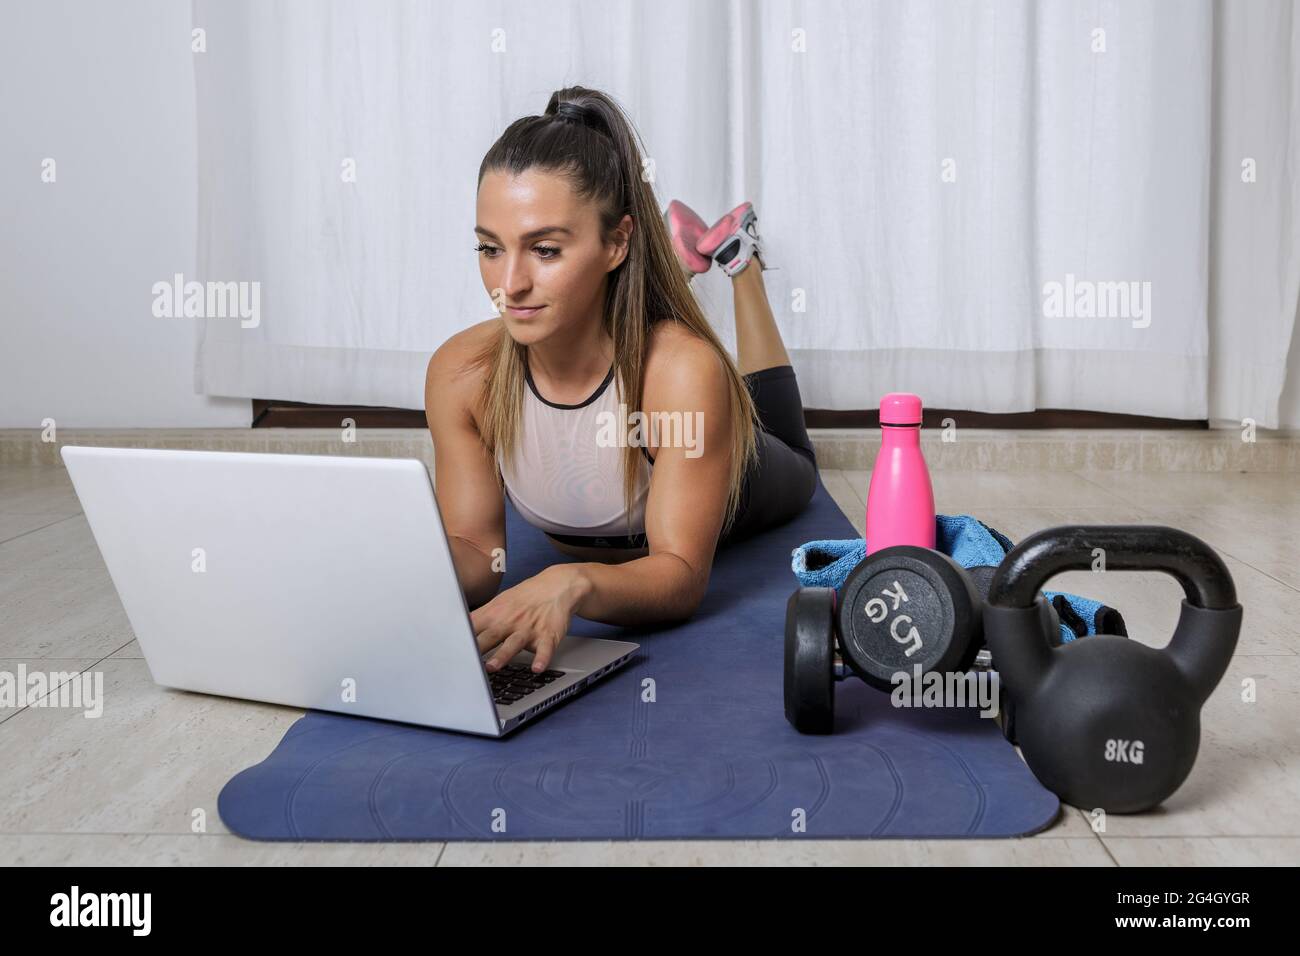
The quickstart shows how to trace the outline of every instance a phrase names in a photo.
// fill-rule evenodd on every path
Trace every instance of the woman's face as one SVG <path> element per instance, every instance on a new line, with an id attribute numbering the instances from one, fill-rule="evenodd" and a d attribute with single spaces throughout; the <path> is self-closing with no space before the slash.
<path id="1" fill-rule="evenodd" d="M 601 317 L 607 274 L 625 259 L 633 218 L 625 215 L 610 244 L 602 241 L 597 204 L 576 197 L 566 178 L 547 171 L 529 170 L 517 176 L 504 172 L 489 172 L 483 177 L 478 192 L 476 213 L 480 268 L 485 287 L 494 300 L 514 340 L 526 345 L 542 341 L 556 332 Z"/>

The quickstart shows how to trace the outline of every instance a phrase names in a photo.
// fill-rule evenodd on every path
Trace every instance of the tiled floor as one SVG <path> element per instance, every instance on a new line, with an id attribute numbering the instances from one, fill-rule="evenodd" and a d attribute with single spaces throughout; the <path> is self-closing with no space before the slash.
<path id="1" fill-rule="evenodd" d="M 972 513 L 1016 540 L 1039 528 L 1065 523 L 1163 523 L 1190 530 L 1220 550 L 1236 581 L 1246 618 L 1237 656 L 1204 711 L 1201 754 L 1188 782 L 1157 811 L 1137 816 L 1111 816 L 1099 834 L 1081 811 L 1066 807 L 1055 825 L 1033 838 L 995 841 L 831 841 L 449 844 L 271 844 L 246 841 L 227 832 L 216 812 L 216 794 L 231 776 L 265 757 L 301 712 L 294 709 L 163 690 L 153 684 L 64 469 L 52 466 L 10 465 L 0 468 L 0 670 L 102 670 L 109 707 L 94 721 L 69 708 L 0 708 L 0 862 L 31 864 L 249 863 L 266 864 L 395 863 L 399 864 L 634 863 L 659 864 L 1002 864 L 1093 865 L 1298 863 L 1300 854 L 1300 481 L 1292 474 L 1097 472 L 934 473 L 936 498 L 943 513 Z M 1133 637 L 1159 646 L 1173 630 L 1181 591 L 1172 579 L 1153 573 L 1095 575 L 1077 571 L 1054 579 L 1052 586 L 1094 596 L 1123 610 Z M 869 473 L 824 470 L 823 482 L 861 533 Z M 1245 679 L 1254 680 L 1255 700 L 1242 699 Z"/>

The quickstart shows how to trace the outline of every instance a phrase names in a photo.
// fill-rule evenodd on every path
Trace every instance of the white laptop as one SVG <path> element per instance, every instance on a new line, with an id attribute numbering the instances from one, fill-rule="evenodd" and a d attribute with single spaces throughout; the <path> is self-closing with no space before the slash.
<path id="1" fill-rule="evenodd" d="M 545 676 L 531 675 L 531 652 L 517 655 L 503 672 L 487 675 L 476 642 L 427 469 L 419 460 L 65 446 L 61 455 L 155 682 L 174 688 L 501 737 L 629 661 L 639 644 L 568 636 L 561 642 Z"/>

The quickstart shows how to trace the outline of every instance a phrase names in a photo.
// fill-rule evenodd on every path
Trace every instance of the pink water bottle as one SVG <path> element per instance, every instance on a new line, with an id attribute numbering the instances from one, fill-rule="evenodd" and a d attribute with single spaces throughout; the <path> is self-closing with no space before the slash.
<path id="1" fill-rule="evenodd" d="M 865 521 L 866 555 L 891 546 L 909 544 L 933 549 L 935 545 L 936 521 L 932 484 L 920 446 L 922 406 L 919 396 L 908 393 L 889 393 L 880 402 L 881 447 L 874 466 L 869 487 Z"/>

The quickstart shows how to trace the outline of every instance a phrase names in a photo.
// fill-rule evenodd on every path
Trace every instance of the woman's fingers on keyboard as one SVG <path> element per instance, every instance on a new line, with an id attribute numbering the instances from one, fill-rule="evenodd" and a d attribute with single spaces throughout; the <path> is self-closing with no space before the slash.
<path id="1" fill-rule="evenodd" d="M 525 647 L 529 637 L 528 631 L 516 631 L 509 636 L 496 650 L 486 665 L 489 671 L 494 671 L 505 665 L 521 650 Z"/>
<path id="2" fill-rule="evenodd" d="M 554 635 L 546 635 L 539 638 L 533 647 L 534 659 L 531 669 L 535 674 L 548 669 L 556 648 L 560 642 L 560 638 Z"/>

